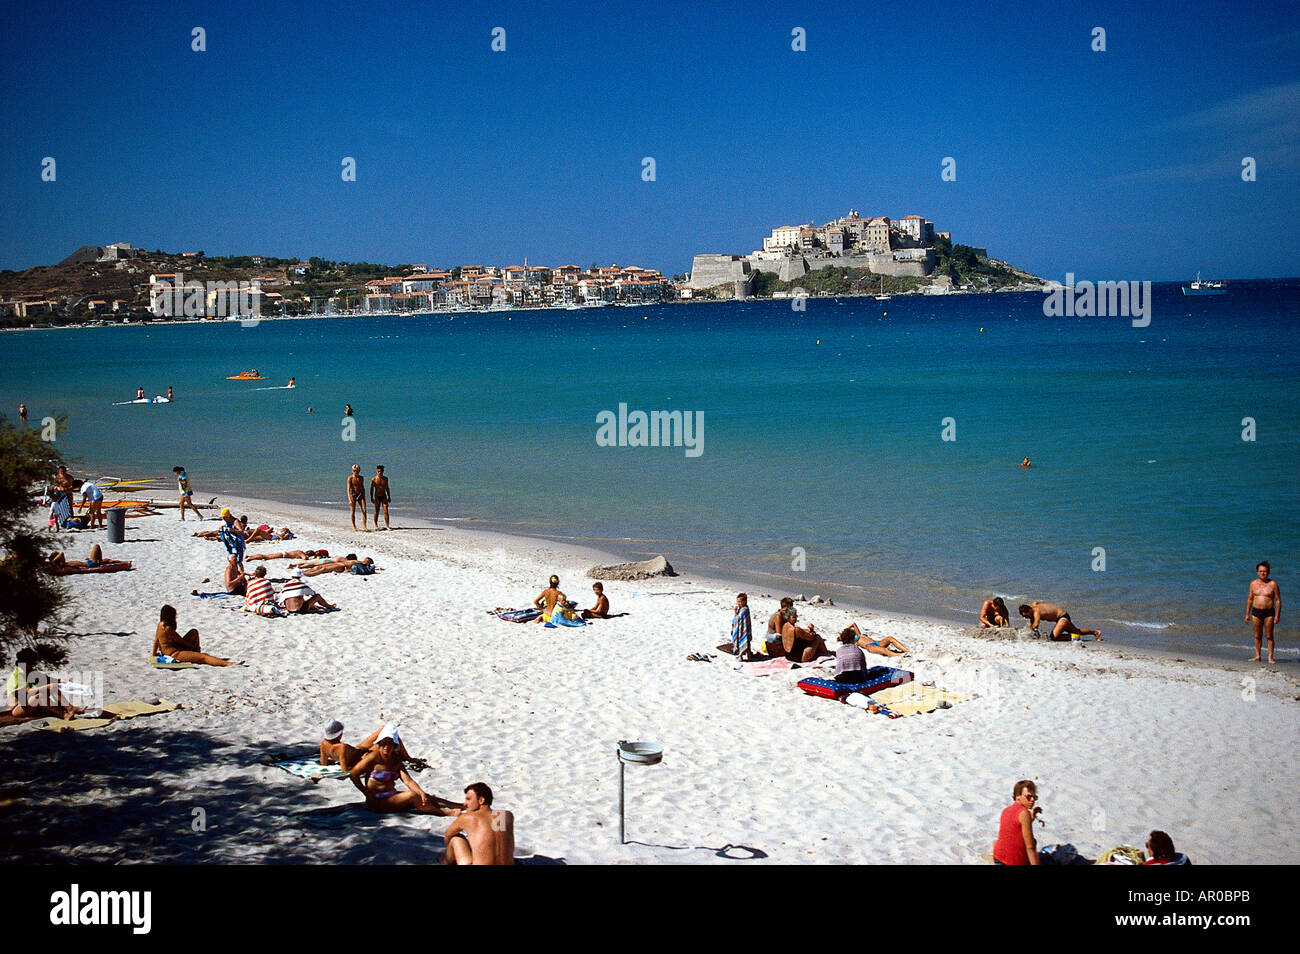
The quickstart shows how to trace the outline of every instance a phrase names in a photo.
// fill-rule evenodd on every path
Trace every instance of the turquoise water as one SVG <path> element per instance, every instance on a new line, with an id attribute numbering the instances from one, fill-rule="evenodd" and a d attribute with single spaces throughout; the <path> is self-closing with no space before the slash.
<path id="1" fill-rule="evenodd" d="M 387 465 L 396 512 L 595 544 L 633 558 L 660 551 L 692 570 L 737 576 L 773 592 L 805 592 L 971 622 L 985 593 L 1053 600 L 1120 643 L 1237 655 L 1250 642 L 1243 600 L 1257 560 L 1269 559 L 1285 593 L 1300 543 L 1300 282 L 1236 282 L 1227 298 L 1184 299 L 1175 285 L 1156 286 L 1150 327 L 1134 328 L 1126 318 L 1045 318 L 1040 294 L 808 301 L 805 313 L 780 302 L 534 312 L 113 328 L 4 334 L 0 403 L 9 415 L 24 400 L 34 423 L 50 412 L 68 414 L 63 452 L 125 476 L 161 475 L 184 463 L 199 497 L 237 491 L 305 502 L 338 503 L 350 464 Z M 596 416 L 622 403 L 631 409 L 703 411 L 703 454 L 688 458 L 683 447 L 598 447 Z M 142 385 L 150 396 L 176 388 L 174 404 L 114 407 Z M 255 365 L 270 380 L 237 383 L 224 378 Z M 344 403 L 355 407 L 355 441 L 342 440 Z M 793 548 L 806 551 L 806 571 L 791 571 Z M 1256 420 L 1256 441 L 1241 440 L 1245 416 Z M 955 420 L 956 441 L 941 440 L 944 418 Z M 257 390 L 292 377 L 297 390 Z M 1092 570 L 1097 546 L 1105 549 L 1105 571 Z"/>

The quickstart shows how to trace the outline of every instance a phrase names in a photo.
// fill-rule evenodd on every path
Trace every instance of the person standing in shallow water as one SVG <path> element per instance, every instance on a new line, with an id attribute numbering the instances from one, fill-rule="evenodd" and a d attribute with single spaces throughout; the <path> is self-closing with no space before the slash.
<path id="1" fill-rule="evenodd" d="M 389 479 L 384 475 L 384 465 L 377 465 L 376 472 L 370 483 L 370 495 L 375 517 L 376 529 L 378 528 L 380 509 L 382 505 L 385 525 L 384 530 L 392 530 L 389 521 L 389 504 L 391 499 Z"/>
<path id="2" fill-rule="evenodd" d="M 368 531 L 367 516 L 366 495 L 364 478 L 360 475 L 360 464 L 354 464 L 351 469 L 351 473 L 346 482 L 346 490 L 349 503 L 352 526 L 356 531 L 356 510 L 359 503 L 362 516 L 362 531 Z"/>

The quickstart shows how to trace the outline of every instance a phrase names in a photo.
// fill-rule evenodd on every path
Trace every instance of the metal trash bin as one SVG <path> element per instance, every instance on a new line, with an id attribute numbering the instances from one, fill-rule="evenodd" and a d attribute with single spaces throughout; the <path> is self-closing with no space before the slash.
<path id="1" fill-rule="evenodd" d="M 114 507 L 106 510 L 107 542 L 119 544 L 124 542 L 126 508 Z"/>

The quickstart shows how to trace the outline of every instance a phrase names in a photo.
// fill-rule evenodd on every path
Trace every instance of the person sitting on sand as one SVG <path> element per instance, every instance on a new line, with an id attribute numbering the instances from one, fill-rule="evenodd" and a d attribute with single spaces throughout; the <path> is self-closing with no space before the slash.
<path id="1" fill-rule="evenodd" d="M 358 560 L 355 554 L 347 554 L 345 557 L 295 563 L 288 564 L 290 569 L 297 568 L 302 570 L 304 575 L 309 577 L 329 573 L 343 573 L 350 572 L 353 567 L 358 565 L 367 566 L 374 566 L 374 561 L 370 556 Z"/>
<path id="2" fill-rule="evenodd" d="M 9 714 L 17 718 L 56 717 L 69 720 L 85 710 L 69 703 L 58 689 L 58 681 L 47 679 L 43 682 L 29 682 L 29 670 L 38 663 L 39 656 L 33 648 L 22 648 L 15 654 L 15 667 L 8 680 L 6 705 Z"/>
<path id="3" fill-rule="evenodd" d="M 1037 805 L 1038 796 L 1035 783 L 1031 780 L 1019 780 L 1013 786 L 1013 802 L 1003 810 L 1000 817 L 998 838 L 991 849 L 995 865 L 1040 865 L 1040 860 L 1032 827 L 1034 818 L 1042 811 Z"/>
<path id="4" fill-rule="evenodd" d="M 104 561 L 100 546 L 96 544 L 91 547 L 89 558 L 83 561 L 79 560 L 67 560 L 65 556 L 61 551 L 53 554 L 46 561 L 51 568 L 56 570 L 74 567 L 95 568 L 103 565 Z"/>
<path id="5" fill-rule="evenodd" d="M 365 796 L 367 806 L 372 812 L 382 813 L 410 811 L 438 815 L 454 815 L 461 807 L 446 799 L 426 794 L 407 772 L 401 754 L 401 742 L 396 726 L 388 725 L 381 730 L 373 745 L 349 771 L 350 780 Z M 398 791 L 395 784 L 399 780 L 406 785 L 408 791 Z"/>
<path id="6" fill-rule="evenodd" d="M 270 553 L 253 554 L 249 553 L 245 555 L 245 560 L 271 560 L 282 559 L 311 560 L 330 556 L 328 550 L 293 550 Z"/>
<path id="7" fill-rule="evenodd" d="M 841 632 L 839 641 L 844 642 L 846 634 L 852 636 L 852 640 L 859 649 L 875 654 L 894 657 L 906 654 L 911 651 L 893 636 L 883 636 L 876 640 L 868 640 L 856 622 Z"/>
<path id="8" fill-rule="evenodd" d="M 865 654 L 861 648 L 856 645 L 857 636 L 851 627 L 842 631 L 839 636 L 840 645 L 836 651 L 836 657 L 833 669 L 835 681 L 858 684 L 866 682 L 867 663 Z"/>
<path id="9" fill-rule="evenodd" d="M 284 610 L 277 601 L 274 586 L 266 577 L 266 566 L 258 566 L 254 572 L 245 576 L 245 598 L 244 610 L 262 616 L 277 616 L 284 615 Z"/>
<path id="10" fill-rule="evenodd" d="M 294 535 L 287 527 L 275 530 L 268 525 L 264 524 L 245 532 L 245 542 L 279 541 L 293 539 Z"/>
<path id="11" fill-rule="evenodd" d="M 245 665 L 242 661 L 234 662 L 202 652 L 198 630 L 192 628 L 183 637 L 178 633 L 177 612 L 174 607 L 164 604 L 161 609 L 153 646 L 151 652 L 154 657 L 169 657 L 177 662 L 186 662 L 221 667 Z"/>
<path id="12" fill-rule="evenodd" d="M 534 621 L 538 623 L 550 623 L 552 615 L 557 605 L 567 605 L 568 601 L 564 593 L 558 589 L 560 580 L 557 575 L 552 575 L 549 579 L 549 585 L 533 601 L 535 607 L 540 610 L 542 615 Z"/>
<path id="13" fill-rule="evenodd" d="M 786 620 L 787 615 L 793 607 L 794 602 L 792 598 L 786 597 L 781 599 L 779 608 L 768 620 L 767 629 L 761 649 L 764 654 L 774 656 L 784 653 L 782 646 L 782 633 Z"/>
<path id="14" fill-rule="evenodd" d="M 350 771 L 373 746 L 385 727 L 381 726 L 355 746 L 342 742 L 343 724 L 336 720 L 331 720 L 324 728 L 319 750 L 319 764 L 324 765 L 338 764 L 344 771 Z M 399 741 L 398 757 L 403 761 L 411 761 L 410 755 Z"/>
<path id="15" fill-rule="evenodd" d="M 595 597 L 595 604 L 589 609 L 583 610 L 581 614 L 584 619 L 604 619 L 609 618 L 610 610 L 610 603 L 604 592 L 602 582 L 595 582 L 592 587 Z"/>
<path id="16" fill-rule="evenodd" d="M 1192 865 L 1191 861 L 1183 854 L 1176 851 L 1171 837 L 1165 832 L 1153 829 L 1145 846 L 1150 857 L 1143 865 Z"/>
<path id="17" fill-rule="evenodd" d="M 981 608 L 979 619 L 979 626 L 985 628 L 1008 627 L 1010 623 L 1008 610 L 1002 597 L 994 597 L 985 600 Z"/>
<path id="18" fill-rule="evenodd" d="M 1019 614 L 1030 621 L 1030 627 L 1036 636 L 1040 635 L 1038 628 L 1041 621 L 1055 623 L 1049 637 L 1052 641 L 1064 641 L 1068 639 L 1076 639 L 1084 635 L 1092 635 L 1096 641 L 1102 639 L 1100 631 L 1080 628 L 1073 623 L 1068 612 L 1056 605 L 1037 600 L 1029 604 L 1019 606 Z"/>
<path id="19" fill-rule="evenodd" d="M 475 782 L 464 789 L 465 797 L 462 809 L 444 833 L 446 849 L 442 863 L 449 865 L 514 865 L 514 816 L 510 811 L 491 809 L 493 797 L 490 787 L 482 782 Z"/>
<path id="20" fill-rule="evenodd" d="M 733 619 L 730 640 L 733 654 L 743 661 L 748 661 L 752 659 L 752 623 L 746 593 L 742 592 L 737 595 L 733 613 Z"/>
<path id="21" fill-rule="evenodd" d="M 229 594 L 244 595 L 245 591 L 247 575 L 240 564 L 235 554 L 230 554 L 223 575 L 224 590 Z"/>
<path id="22" fill-rule="evenodd" d="M 280 601 L 286 613 L 299 613 L 326 612 L 336 610 L 338 607 L 328 602 L 302 580 L 302 570 L 294 570 L 295 578 L 285 585 L 280 594 Z"/>
<path id="23" fill-rule="evenodd" d="M 786 658 L 793 662 L 810 662 L 829 653 L 824 641 L 812 625 L 805 629 L 797 626 L 798 615 L 793 606 L 787 611 L 785 624 L 782 631 L 782 643 Z"/>

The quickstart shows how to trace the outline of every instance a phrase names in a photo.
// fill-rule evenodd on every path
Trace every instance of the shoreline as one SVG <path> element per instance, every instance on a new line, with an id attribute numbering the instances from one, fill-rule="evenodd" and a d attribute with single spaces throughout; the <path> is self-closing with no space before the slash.
<path id="1" fill-rule="evenodd" d="M 800 606 L 801 616 L 831 634 L 854 618 L 868 631 L 898 636 L 913 652 L 892 664 L 967 698 L 946 709 L 896 721 L 804 694 L 794 684 L 817 669 L 748 676 L 714 647 L 727 639 L 737 582 L 691 575 L 605 585 L 618 618 L 566 630 L 503 622 L 487 614 L 496 605 L 527 605 L 550 572 L 584 606 L 587 567 L 612 555 L 605 550 L 481 530 L 463 530 L 400 514 L 394 532 L 353 533 L 344 510 L 231 495 L 222 504 L 298 534 L 291 545 L 376 556 L 375 576 L 330 575 L 311 582 L 340 612 L 274 620 L 248 616 L 186 594 L 219 579 L 225 548 L 190 536 L 200 524 L 163 514 L 128 521 L 126 543 L 105 546 L 105 556 L 135 561 L 133 572 L 71 578 L 69 669 L 101 673 L 110 700 L 164 698 L 184 708 L 70 736 L 11 727 L 1 730 L 0 768 L 15 785 L 26 786 L 33 838 L 6 843 L 10 862 L 77 860 L 89 863 L 428 863 L 441 844 L 444 818 L 369 815 L 347 781 L 306 782 L 261 762 L 276 754 L 311 754 L 325 719 L 343 720 L 349 741 L 388 721 L 399 721 L 411 751 L 430 760 L 418 781 L 427 791 L 454 798 L 469 781 L 485 780 L 515 815 L 519 856 L 597 864 L 726 863 L 711 846 L 737 844 L 760 850 L 769 863 L 979 864 L 1014 778 L 1038 778 L 1051 814 L 1041 842 L 1073 843 L 1088 857 L 1162 827 L 1197 864 L 1300 861 L 1300 834 L 1284 822 L 1290 809 L 1262 803 L 1235 780 L 1264 766 L 1283 791 L 1300 781 L 1300 769 L 1290 757 L 1300 678 L 1255 666 L 1248 700 L 1239 671 L 1033 641 L 999 641 L 947 625 L 836 604 Z M 247 668 L 159 671 L 142 664 L 161 601 L 178 606 L 182 628 L 198 627 L 206 651 L 249 662 Z M 617 844 L 618 739 L 654 741 L 666 749 L 662 765 L 628 772 L 627 845 Z M 104 539 L 99 531 L 71 534 L 70 556 Z M 776 602 L 755 594 L 752 603 L 757 631 Z M 193 807 L 207 811 L 208 832 L 197 839 L 189 825 Z M 1212 733 L 1186 731 L 1198 711 L 1214 721 Z M 892 807 L 888 815 L 864 808 L 864 792 Z M 790 801 L 810 789 L 819 796 L 794 812 Z M 288 575 L 279 561 L 265 564 L 277 581 Z M 1235 820 L 1232 839 L 1223 838 L 1224 813 Z"/>

